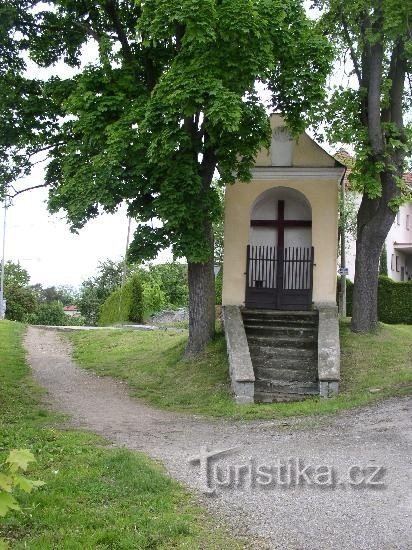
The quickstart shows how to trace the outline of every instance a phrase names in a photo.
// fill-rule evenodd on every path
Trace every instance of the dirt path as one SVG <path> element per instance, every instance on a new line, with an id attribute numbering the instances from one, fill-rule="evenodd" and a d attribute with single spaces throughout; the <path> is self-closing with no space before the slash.
<path id="1" fill-rule="evenodd" d="M 125 385 L 108 378 L 101 378 L 76 366 L 71 359 L 69 345 L 58 333 L 29 327 L 25 341 L 29 362 L 39 383 L 47 389 L 51 407 L 70 414 L 73 425 L 91 430 L 107 437 L 116 445 L 143 452 L 163 462 L 171 475 L 202 494 L 201 500 L 211 509 L 228 520 L 238 531 L 267 539 L 270 548 L 289 549 L 404 549 L 412 547 L 411 517 L 412 513 L 410 474 L 411 446 L 410 400 L 393 400 L 359 411 L 353 411 L 328 419 L 315 420 L 301 419 L 235 423 L 174 414 L 156 410 L 130 397 Z M 216 457 L 213 462 L 216 468 L 209 468 L 210 486 L 214 486 L 216 472 L 223 478 L 232 472 L 230 487 L 218 486 L 214 495 L 204 496 L 203 489 L 206 485 L 198 463 L 190 464 L 188 458 L 199 455 L 200 447 L 216 450 L 237 448 L 221 457 Z M 372 481 L 382 481 L 385 485 L 361 486 L 342 484 L 347 479 L 349 466 L 369 467 L 365 474 L 370 476 L 374 467 L 386 467 L 386 472 Z M 302 461 L 300 466 L 312 465 L 307 484 L 296 484 L 297 458 Z M 335 477 L 330 485 L 328 475 L 316 479 L 313 468 L 324 465 L 323 474 L 332 469 Z M 279 459 L 289 465 L 290 477 L 286 468 L 278 469 L 275 462 Z M 355 467 L 351 472 L 355 481 L 359 480 L 358 471 Z M 244 466 L 239 471 L 236 483 L 235 466 Z"/>

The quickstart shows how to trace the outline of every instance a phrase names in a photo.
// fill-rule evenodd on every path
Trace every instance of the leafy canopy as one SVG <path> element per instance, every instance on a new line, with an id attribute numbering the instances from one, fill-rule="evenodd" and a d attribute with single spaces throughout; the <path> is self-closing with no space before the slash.
<path id="1" fill-rule="evenodd" d="M 314 23 L 306 19 L 301 0 L 207 0 L 83 1 L 60 0 L 51 2 L 12 2 L 8 8 L 8 18 L 0 18 L 1 32 L 8 37 L 0 62 L 0 152 L 2 163 L 0 187 L 27 172 L 38 151 L 47 151 L 46 184 L 51 187 L 49 206 L 52 211 L 65 210 L 74 231 L 103 211 L 113 212 L 125 200 L 130 214 L 141 222 L 130 249 L 134 259 L 153 258 L 161 248 L 172 246 L 174 254 L 196 262 L 209 260 L 212 251 L 207 229 L 219 212 L 218 190 L 210 184 L 218 166 L 221 184 L 230 184 L 237 178 L 248 180 L 255 153 L 269 138 L 270 131 L 265 108 L 256 90 L 256 81 L 262 81 L 271 92 L 271 107 L 283 112 L 293 130 L 299 131 L 310 118 L 311 111 L 323 97 L 325 77 L 330 68 L 331 48 Z M 62 60 L 78 72 L 71 78 L 51 77 L 43 81 L 32 71 L 29 78 L 24 71 L 28 57 L 42 68 Z M 96 62 L 81 66 L 81 49 L 92 44 L 98 52 Z M 161 227 L 152 227 L 149 223 L 154 217 L 162 221 Z"/>
<path id="2" fill-rule="evenodd" d="M 314 3 L 324 11 L 320 24 L 333 42 L 341 62 L 351 67 L 347 85 L 336 86 L 333 91 L 327 115 L 328 123 L 327 134 L 331 142 L 341 142 L 353 145 L 356 153 L 350 179 L 354 188 L 365 193 L 371 199 L 379 199 L 382 195 L 382 183 L 381 176 L 385 171 L 392 175 L 399 189 L 389 203 L 396 209 L 401 201 L 412 198 L 410 191 L 401 177 L 407 165 L 407 159 L 412 153 L 412 127 L 407 113 L 411 110 L 412 37 L 410 23 L 412 16 L 412 3 L 401 0 L 357 0 L 349 2 L 338 0 L 321 0 Z"/>

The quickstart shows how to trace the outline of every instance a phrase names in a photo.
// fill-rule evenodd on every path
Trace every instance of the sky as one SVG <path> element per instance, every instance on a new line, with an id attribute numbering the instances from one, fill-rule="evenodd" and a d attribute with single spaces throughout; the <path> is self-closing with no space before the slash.
<path id="1" fill-rule="evenodd" d="M 40 283 L 44 286 L 70 285 L 78 288 L 83 280 L 93 276 L 99 263 L 105 259 L 120 260 L 124 257 L 126 243 L 128 223 L 125 206 L 113 215 L 105 214 L 91 221 L 77 234 L 72 234 L 65 220 L 64 214 L 50 215 L 47 210 L 47 189 L 37 189 L 20 195 L 14 199 L 13 204 L 7 211 L 6 248 L 5 259 L 20 263 L 30 274 L 32 284 Z M 73 70 L 61 64 L 47 70 L 41 70 L 33 64 L 29 63 L 27 72 L 29 76 L 36 72 L 46 78 L 52 74 L 62 77 L 72 76 Z M 16 188 L 21 189 L 43 183 L 44 167 L 39 163 L 30 176 L 17 182 Z M 83 66 L 96 58 L 96 48 L 89 44 L 83 51 Z M 173 259 L 169 251 L 163 251 L 157 259 L 158 263 Z M 3 237 L 3 210 L 0 214 L 0 244 Z M 137 225 L 132 222 L 132 231 Z"/>

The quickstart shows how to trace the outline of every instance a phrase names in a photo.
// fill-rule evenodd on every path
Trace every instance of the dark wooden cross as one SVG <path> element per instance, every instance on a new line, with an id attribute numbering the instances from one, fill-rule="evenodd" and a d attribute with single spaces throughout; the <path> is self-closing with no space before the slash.
<path id="1" fill-rule="evenodd" d="M 272 227 L 277 229 L 277 246 L 283 248 L 284 246 L 284 233 L 286 228 L 299 227 L 312 227 L 312 220 L 284 220 L 285 204 L 285 200 L 278 200 L 278 220 L 257 220 L 251 219 L 251 227 Z"/>

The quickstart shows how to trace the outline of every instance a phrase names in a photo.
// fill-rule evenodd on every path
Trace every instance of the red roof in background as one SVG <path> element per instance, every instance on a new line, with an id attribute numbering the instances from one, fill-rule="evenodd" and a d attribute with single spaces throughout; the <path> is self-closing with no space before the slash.
<path id="1" fill-rule="evenodd" d="M 64 311 L 78 311 L 78 310 L 77 306 L 72 304 L 73 305 L 67 305 L 63 307 Z"/>

